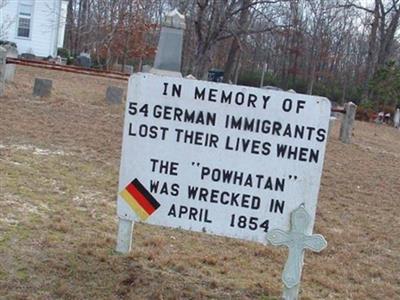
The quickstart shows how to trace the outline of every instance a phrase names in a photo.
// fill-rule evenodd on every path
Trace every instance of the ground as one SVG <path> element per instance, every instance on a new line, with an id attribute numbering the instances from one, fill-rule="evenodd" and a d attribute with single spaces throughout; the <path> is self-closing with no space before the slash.
<path id="1" fill-rule="evenodd" d="M 117 227 L 116 198 L 123 118 L 123 105 L 107 105 L 104 98 L 107 85 L 126 87 L 127 82 L 18 66 L 15 83 L 7 85 L 6 96 L 0 99 L 0 299 L 278 299 L 281 291 L 280 275 L 288 250 L 248 242 L 140 224 L 135 225 L 133 251 L 128 255 L 119 255 L 114 252 Z M 400 183 L 400 130 L 368 123 L 356 122 L 353 143 L 347 146 L 338 141 L 338 123 L 333 129 L 328 145 L 314 231 L 325 236 L 329 246 L 319 254 L 307 252 L 302 276 L 301 299 L 400 299 Z M 38 99 L 31 96 L 34 77 L 53 78 L 53 95 L 46 99 Z"/>

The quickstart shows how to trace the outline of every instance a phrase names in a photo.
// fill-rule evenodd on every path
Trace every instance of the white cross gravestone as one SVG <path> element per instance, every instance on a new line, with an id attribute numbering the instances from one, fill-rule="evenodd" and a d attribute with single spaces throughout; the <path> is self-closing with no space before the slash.
<path id="1" fill-rule="evenodd" d="M 282 280 L 285 286 L 284 295 L 284 300 L 297 299 L 298 287 L 300 281 L 304 249 L 309 249 L 318 253 L 326 247 L 327 243 L 323 236 L 316 234 L 310 236 L 305 234 L 307 228 L 311 219 L 311 218 L 303 206 L 301 206 L 291 213 L 291 228 L 290 233 L 279 229 L 275 229 L 267 233 L 267 240 L 273 245 L 286 245 L 289 249 L 288 258 L 282 274 Z"/>

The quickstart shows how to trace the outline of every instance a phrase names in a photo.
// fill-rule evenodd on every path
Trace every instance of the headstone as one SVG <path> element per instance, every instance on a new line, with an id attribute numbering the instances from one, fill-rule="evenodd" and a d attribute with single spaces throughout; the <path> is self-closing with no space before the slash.
<path id="1" fill-rule="evenodd" d="M 124 68 L 124 72 L 128 74 L 133 74 L 134 72 L 134 67 L 131 65 L 125 65 Z"/>
<path id="2" fill-rule="evenodd" d="M 395 128 L 400 128 L 400 108 L 397 108 L 394 116 L 394 124 Z"/>
<path id="3" fill-rule="evenodd" d="M 224 74 L 225 73 L 221 70 L 216 69 L 212 69 L 208 71 L 208 81 L 217 82 L 223 82 Z"/>
<path id="4" fill-rule="evenodd" d="M 333 116 L 331 116 L 330 119 L 329 123 L 329 127 L 328 136 L 330 136 L 336 120 L 337 118 Z"/>
<path id="5" fill-rule="evenodd" d="M 23 53 L 20 55 L 22 59 L 35 60 L 36 58 L 36 56 L 34 54 L 30 53 Z"/>
<path id="6" fill-rule="evenodd" d="M 166 14 L 165 18 L 162 24 L 159 42 L 155 59 L 154 66 L 150 71 L 151 73 L 159 75 L 164 75 L 178 77 L 182 77 L 181 72 L 181 57 L 183 41 L 183 36 L 185 28 L 185 17 L 181 15 L 176 9 Z"/>
<path id="7" fill-rule="evenodd" d="M 14 64 L 6 64 L 5 73 L 5 82 L 13 82 L 14 80 L 15 73 L 16 69 L 16 65 Z M 18 53 L 17 48 L 11 45 L 7 45 L 4 47 L 7 51 L 7 55 L 5 56 L 12 58 L 18 58 Z"/>
<path id="8" fill-rule="evenodd" d="M 75 65 L 84 67 L 85 68 L 90 68 L 92 64 L 91 61 L 90 54 L 83 52 L 75 59 Z"/>
<path id="9" fill-rule="evenodd" d="M 303 263 L 304 250 L 307 249 L 317 252 L 321 251 L 326 247 L 327 243 L 323 236 L 316 234 L 310 235 L 306 233 L 307 228 L 311 219 L 311 218 L 302 205 L 291 213 L 291 229 L 288 233 L 279 229 L 275 229 L 267 233 L 267 240 L 273 245 L 286 245 L 289 249 L 288 258 L 282 274 L 282 280 L 285 286 L 283 299 L 288 300 L 293 300 L 297 298 L 301 275 L 301 271 Z"/>
<path id="10" fill-rule="evenodd" d="M 52 85 L 52 80 L 47 79 L 35 78 L 34 86 L 33 91 L 33 96 L 46 97 L 50 96 L 51 95 Z"/>
<path id="11" fill-rule="evenodd" d="M 143 65 L 142 68 L 142 72 L 145 73 L 149 73 L 151 71 L 152 67 L 149 65 Z"/>
<path id="12" fill-rule="evenodd" d="M 4 47 L 0 46 L 0 97 L 4 95 L 5 91 L 5 82 L 6 64 L 6 59 L 7 51 Z"/>
<path id="13" fill-rule="evenodd" d="M 349 102 L 345 104 L 345 110 L 346 112 L 343 117 L 340 130 L 340 140 L 344 143 L 349 144 L 351 141 L 353 130 L 353 126 L 354 124 L 357 107 L 358 106 L 351 102 Z"/>
<path id="14" fill-rule="evenodd" d="M 106 95 L 106 99 L 107 103 L 112 104 L 121 104 L 122 102 L 124 91 L 122 88 L 114 86 L 110 86 L 107 88 Z"/>

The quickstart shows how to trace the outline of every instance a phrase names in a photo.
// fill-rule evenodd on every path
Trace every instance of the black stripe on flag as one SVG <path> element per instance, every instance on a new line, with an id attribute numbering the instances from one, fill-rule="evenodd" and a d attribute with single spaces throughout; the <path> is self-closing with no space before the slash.
<path id="1" fill-rule="evenodd" d="M 131 183 L 135 186 L 140 193 L 148 200 L 155 209 L 156 209 L 161 205 L 156 200 L 147 190 L 140 182 L 136 177 Z"/>

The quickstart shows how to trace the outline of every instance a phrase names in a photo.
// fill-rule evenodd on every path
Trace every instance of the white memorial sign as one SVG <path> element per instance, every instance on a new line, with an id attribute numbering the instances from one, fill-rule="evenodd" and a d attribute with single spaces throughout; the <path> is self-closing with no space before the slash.
<path id="1" fill-rule="evenodd" d="M 124 126 L 118 202 L 118 215 L 122 219 L 172 227 L 267 243 L 266 232 L 275 229 L 289 231 L 291 212 L 303 204 L 311 218 L 305 233 L 312 234 L 330 116 L 330 102 L 325 98 L 300 94 L 192 80 L 157 76 L 149 74 L 140 73 L 130 76 Z"/>

